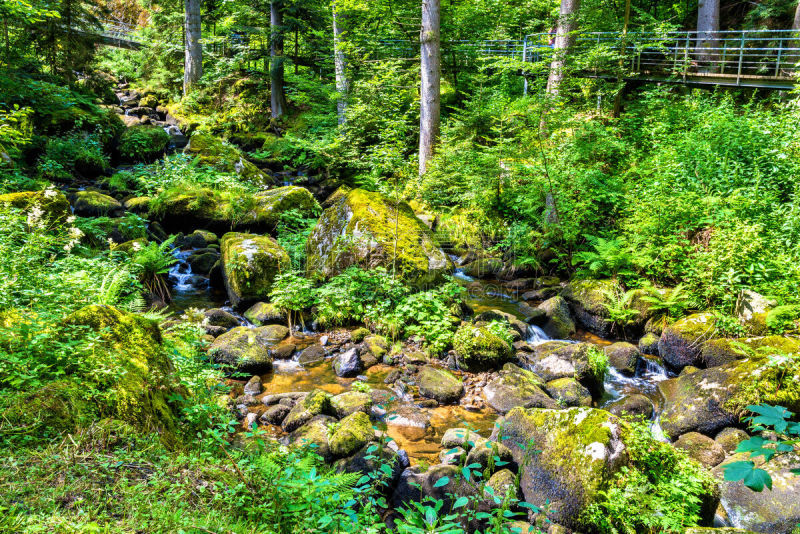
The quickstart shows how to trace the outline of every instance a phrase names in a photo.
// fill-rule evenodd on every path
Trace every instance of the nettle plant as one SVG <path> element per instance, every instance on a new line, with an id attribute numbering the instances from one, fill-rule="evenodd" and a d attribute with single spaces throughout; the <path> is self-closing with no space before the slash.
<path id="1" fill-rule="evenodd" d="M 749 453 L 750 460 L 732 462 L 724 466 L 724 478 L 728 481 L 742 481 L 744 485 L 756 492 L 760 492 L 766 487 L 772 490 L 772 477 L 765 469 L 758 467 L 752 459 L 763 457 L 763 466 L 777 458 L 796 452 L 800 452 L 800 423 L 792 421 L 794 413 L 781 406 L 774 406 L 763 404 L 746 406 L 748 410 L 756 415 L 746 417 L 744 421 L 748 422 L 752 431 L 762 434 L 740 442 L 736 449 L 736 453 Z M 800 476 L 800 466 L 790 470 L 795 475 Z"/>

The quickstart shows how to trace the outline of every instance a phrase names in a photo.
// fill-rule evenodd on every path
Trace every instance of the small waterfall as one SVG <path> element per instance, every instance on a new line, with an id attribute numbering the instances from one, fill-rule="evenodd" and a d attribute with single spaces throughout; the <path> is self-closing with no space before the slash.
<path id="1" fill-rule="evenodd" d="M 173 256 L 178 260 L 169 270 L 168 274 L 169 278 L 173 283 L 173 288 L 176 293 L 184 293 L 205 290 L 208 286 L 208 279 L 192 272 L 191 266 L 187 260 L 193 250 L 182 251 L 178 249 L 173 249 Z"/>
<path id="2" fill-rule="evenodd" d="M 454 270 L 453 276 L 454 278 L 469 282 L 471 282 L 475 280 L 473 277 L 469 276 L 464 273 L 463 269 L 458 268 Z"/>
<path id="3" fill-rule="evenodd" d="M 666 443 L 670 443 L 670 439 L 666 436 L 660 424 L 660 413 L 651 421 L 650 425 L 650 429 L 654 439 Z"/>
<path id="4" fill-rule="evenodd" d="M 665 367 L 663 365 L 658 359 L 651 357 L 642 357 L 639 361 L 637 368 L 637 376 L 643 377 L 651 381 L 658 382 L 668 379 L 669 377 Z"/>
<path id="5" fill-rule="evenodd" d="M 539 327 L 535 325 L 528 325 L 527 330 L 527 336 L 526 340 L 529 344 L 534 345 L 538 345 L 551 340 L 551 338 Z"/>

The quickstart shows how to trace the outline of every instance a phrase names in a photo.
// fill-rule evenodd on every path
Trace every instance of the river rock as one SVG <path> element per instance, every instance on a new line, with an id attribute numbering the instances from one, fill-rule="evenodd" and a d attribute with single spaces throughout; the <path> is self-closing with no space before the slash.
<path id="1" fill-rule="evenodd" d="M 333 460 L 333 455 L 330 449 L 328 437 L 330 428 L 337 422 L 336 419 L 327 415 L 317 415 L 312 417 L 301 426 L 297 427 L 290 435 L 290 442 L 294 444 L 308 447 L 316 454 L 322 457 L 324 461 L 329 462 Z M 284 429 L 287 423 L 284 420 Z"/>
<path id="2" fill-rule="evenodd" d="M 733 427 L 726 427 L 717 434 L 714 439 L 722 448 L 726 454 L 730 455 L 734 453 L 740 442 L 750 439 L 749 434 L 743 430 Z"/>
<path id="3" fill-rule="evenodd" d="M 363 475 L 367 475 L 380 472 L 382 476 L 377 480 L 371 481 L 379 493 L 386 495 L 391 491 L 403 470 L 409 466 L 407 455 L 404 450 L 396 450 L 389 446 L 385 446 L 381 451 L 375 443 L 366 443 L 359 451 L 348 457 L 337 461 L 334 465 L 338 472 L 353 473 L 359 473 Z M 383 465 L 388 465 L 392 469 L 388 473 L 384 470 Z"/>
<path id="4" fill-rule="evenodd" d="M 300 364 L 305 365 L 312 364 L 324 360 L 326 356 L 325 350 L 320 344 L 315 344 L 308 347 L 301 352 L 298 360 Z"/>
<path id="5" fill-rule="evenodd" d="M 474 278 L 488 278 L 496 275 L 502 271 L 504 267 L 504 264 L 502 260 L 498 258 L 481 258 L 463 266 L 463 272 L 467 275 Z"/>
<path id="6" fill-rule="evenodd" d="M 697 366 L 700 362 L 701 350 L 701 344 L 712 337 L 715 332 L 715 316 L 710 311 L 687 316 L 664 328 L 659 341 L 659 353 L 666 363 L 677 370 L 689 365 Z"/>
<path id="7" fill-rule="evenodd" d="M 276 426 L 280 426 L 291 410 L 291 407 L 281 404 L 276 404 L 267 408 L 260 418 L 262 422 Z"/>
<path id="8" fill-rule="evenodd" d="M 576 332 L 576 328 L 571 315 L 568 303 L 563 297 L 555 296 L 543 302 L 539 307 L 547 315 L 547 321 L 543 324 L 542 328 L 549 337 L 556 339 L 566 339 Z"/>
<path id="9" fill-rule="evenodd" d="M 337 376 L 342 377 L 350 377 L 358 375 L 362 368 L 362 363 L 357 348 L 354 347 L 336 356 L 334 360 L 333 367 Z"/>
<path id="10" fill-rule="evenodd" d="M 457 427 L 448 429 L 444 434 L 441 441 L 441 446 L 445 449 L 449 449 L 457 447 L 461 447 L 468 450 L 481 440 L 482 440 L 481 436 L 476 433 L 465 428 L 459 428 Z"/>
<path id="11" fill-rule="evenodd" d="M 800 454 L 792 453 L 774 458 L 771 462 L 764 464 L 761 458 L 754 459 L 756 466 L 766 470 L 772 478 L 773 486 L 771 491 L 766 489 L 761 492 L 755 492 L 743 485 L 741 481 L 723 481 L 724 463 L 713 470 L 720 480 L 721 498 L 722 506 L 734 527 L 746 529 L 761 533 L 792 534 L 800 521 L 800 476 L 791 473 L 791 469 L 796 469 L 800 463 Z M 735 454 L 727 463 L 748 460 L 748 454 Z"/>
<path id="12" fill-rule="evenodd" d="M 530 371 L 524 370 L 513 364 L 506 363 L 497 378 L 490 381 L 483 389 L 484 395 L 489 405 L 499 413 L 505 414 L 515 407 L 541 407 L 554 408 L 558 405 L 543 389 L 544 384 L 540 377 Z"/>
<path id="13" fill-rule="evenodd" d="M 489 508 L 495 508 L 500 506 L 510 491 L 511 497 L 516 499 L 516 487 L 515 489 L 516 478 L 515 474 L 510 470 L 504 468 L 491 475 L 484 488 L 485 493 L 484 498 L 489 504 Z M 512 529 L 508 531 L 514 532 Z M 518 532 L 526 532 L 522 530 Z"/>
<path id="14" fill-rule="evenodd" d="M 434 399 L 442 404 L 448 404 L 457 402 L 464 395 L 464 386 L 461 380 L 457 378 L 447 370 L 428 365 L 421 367 L 417 378 L 420 395 Z"/>
<path id="15" fill-rule="evenodd" d="M 261 379 L 258 375 L 254 375 L 244 386 L 243 391 L 245 395 L 250 395 L 255 396 L 261 394 L 263 388 Z"/>
<path id="16" fill-rule="evenodd" d="M 535 346 L 535 353 L 531 355 L 522 355 L 527 368 L 531 370 L 547 382 L 562 378 L 574 378 L 587 388 L 595 396 L 602 394 L 604 374 L 591 363 L 593 351 L 601 350 L 589 343 L 570 343 L 562 341 L 550 341 Z"/>
<path id="17" fill-rule="evenodd" d="M 460 327 L 455 335 L 453 345 L 456 352 L 456 359 L 458 366 L 462 369 L 473 372 L 479 372 L 497 369 L 512 358 L 513 354 L 511 345 L 485 327 L 465 324 Z"/>
<path id="18" fill-rule="evenodd" d="M 463 448 L 459 447 L 451 447 L 451 448 L 440 451 L 439 455 L 439 459 L 441 464 L 450 465 L 459 465 L 461 462 L 461 460 L 466 458 L 466 452 Z"/>
<path id="19" fill-rule="evenodd" d="M 614 323 L 610 319 L 605 305 L 607 301 L 606 293 L 620 290 L 618 284 L 612 280 L 572 280 L 564 289 L 562 295 L 570 304 L 574 316 L 580 325 L 590 332 L 602 337 L 610 337 Z"/>
<path id="20" fill-rule="evenodd" d="M 273 359 L 282 360 L 286 360 L 292 357 L 296 350 L 296 345 L 291 343 L 282 343 L 270 349 L 270 353 Z M 282 326 L 280 325 L 269 325 L 272 326 Z"/>
<path id="21" fill-rule="evenodd" d="M 522 299 L 528 301 L 543 301 L 559 295 L 562 291 L 562 286 L 554 286 L 552 287 L 544 287 L 526 292 L 522 294 Z"/>
<path id="22" fill-rule="evenodd" d="M 713 367 L 745 358 L 755 353 L 766 352 L 773 354 L 790 354 L 800 352 L 800 339 L 789 336 L 768 336 L 764 337 L 756 337 L 732 339 L 725 338 L 708 340 L 702 344 L 700 350 L 700 360 L 707 367 Z"/>
<path id="23" fill-rule="evenodd" d="M 356 412 L 360 412 L 369 413 L 373 403 L 370 395 L 366 393 L 357 391 L 351 391 L 342 393 L 331 398 L 331 406 L 336 417 L 343 418 Z"/>
<path id="24" fill-rule="evenodd" d="M 207 309 L 203 314 L 203 325 L 206 325 L 222 327 L 228 329 L 240 326 L 239 319 L 230 313 L 220 308 Z"/>
<path id="25" fill-rule="evenodd" d="M 283 427 L 285 431 L 292 432 L 310 421 L 314 417 L 320 415 L 329 415 L 331 411 L 331 395 L 324 391 L 317 389 L 310 392 L 300 401 L 293 407 L 283 422 Z"/>
<path id="26" fill-rule="evenodd" d="M 364 346 L 370 354 L 374 356 L 379 361 L 387 354 L 389 346 L 388 342 L 383 336 L 377 335 L 367 335 L 363 341 Z"/>
<path id="27" fill-rule="evenodd" d="M 187 259 L 187 263 L 191 266 L 192 272 L 203 275 L 208 275 L 213 267 L 220 258 L 220 254 L 215 251 L 210 251 L 206 249 L 202 249 L 191 254 Z"/>
<path id="28" fill-rule="evenodd" d="M 214 362 L 230 366 L 234 371 L 251 374 L 262 374 L 268 372 L 272 369 L 272 358 L 268 349 L 275 341 L 269 332 L 265 332 L 240 326 L 232 329 L 216 338 L 207 351 Z"/>
<path id="29" fill-rule="evenodd" d="M 356 264 L 369 268 L 383 266 L 389 269 L 395 268 L 402 278 L 416 286 L 434 282 L 453 270 L 453 263 L 435 242 L 431 230 L 417 218 L 412 209 L 402 201 L 396 210 L 393 202 L 379 194 L 361 189 L 354 189 L 347 192 L 340 190 L 331 197 L 331 206 L 324 211 L 307 242 L 307 272 L 329 278 Z M 399 233 L 395 237 L 396 226 Z"/>
<path id="30" fill-rule="evenodd" d="M 591 406 L 592 402 L 592 397 L 590 391 L 582 385 L 576 379 L 569 377 L 554 380 L 546 383 L 545 388 L 548 394 L 556 401 L 557 405 L 569 407 L 580 406 Z M 538 406 L 541 407 L 551 407 L 549 406 Z"/>
<path id="31" fill-rule="evenodd" d="M 697 461 L 704 466 L 709 469 L 718 465 L 725 460 L 726 454 L 722 447 L 711 438 L 702 434 L 695 432 L 690 432 L 680 436 L 674 443 L 675 447 L 686 451 L 689 457 Z"/>
<path id="32" fill-rule="evenodd" d="M 501 443 L 490 440 L 480 440 L 468 453 L 466 461 L 466 465 L 470 465 L 476 463 L 481 466 L 481 470 L 485 470 L 489 465 L 491 459 L 498 460 L 502 462 L 513 462 L 513 458 L 510 449 Z"/>
<path id="33" fill-rule="evenodd" d="M 426 413 L 419 409 L 411 406 L 405 405 L 397 408 L 388 413 L 385 419 L 388 426 L 395 427 L 403 436 L 412 441 L 421 439 L 427 434 L 430 427 L 430 416 Z"/>
<path id="34" fill-rule="evenodd" d="M 631 376 L 635 375 L 637 367 L 641 354 L 637 347 L 627 342 L 617 342 L 604 348 L 604 352 L 608 356 L 609 364 L 627 376 Z"/>
<path id="35" fill-rule="evenodd" d="M 117 217 L 121 216 L 124 210 L 121 203 L 112 197 L 96 191 L 85 190 L 76 192 L 73 202 L 73 212 L 77 215 L 87 217 L 98 217 L 102 216 Z"/>
<path id="36" fill-rule="evenodd" d="M 373 429 L 368 415 L 362 411 L 357 411 L 341 419 L 335 429 L 329 436 L 328 441 L 332 456 L 341 458 L 353 454 L 375 438 L 375 433 Z"/>
<path id="37" fill-rule="evenodd" d="M 618 416 L 629 416 L 640 417 L 646 420 L 650 420 L 654 413 L 654 406 L 652 401 L 647 396 L 636 393 L 624 397 L 618 400 L 613 402 L 605 407 L 611 413 Z"/>
<path id="38" fill-rule="evenodd" d="M 651 332 L 649 332 L 642 336 L 639 341 L 638 346 L 639 351 L 643 354 L 657 356 L 659 355 L 658 344 L 660 336 L 655 334 Z"/>
<path id="39" fill-rule="evenodd" d="M 291 267 L 291 262 L 287 253 L 274 239 L 266 236 L 230 232 L 224 235 L 221 242 L 223 275 L 227 292 L 232 305 L 236 307 L 243 306 L 264 299 L 269 296 L 274 278 L 278 273 Z"/>
<path id="40" fill-rule="evenodd" d="M 621 438 L 620 420 L 606 411 L 589 408 L 571 408 L 560 410 L 515 408 L 499 421 L 492 435 L 493 441 L 502 438 L 503 444 L 509 448 L 516 463 L 523 466 L 520 488 L 526 501 L 530 503 L 548 503 L 547 519 L 575 530 L 584 531 L 591 527 L 583 522 L 582 513 L 589 505 L 602 499 L 602 494 L 617 472 L 627 461 L 627 450 Z M 531 449 L 542 452 L 531 454 Z"/>

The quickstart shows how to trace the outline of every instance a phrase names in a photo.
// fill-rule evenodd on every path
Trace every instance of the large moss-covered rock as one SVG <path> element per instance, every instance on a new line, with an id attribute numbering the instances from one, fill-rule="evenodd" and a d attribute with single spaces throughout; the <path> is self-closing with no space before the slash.
<path id="1" fill-rule="evenodd" d="M 560 406 L 572 407 L 577 406 L 591 406 L 592 402 L 592 397 L 590 391 L 573 378 L 566 377 L 557 379 L 549 382 L 545 385 L 545 389 Z"/>
<path id="2" fill-rule="evenodd" d="M 768 331 L 766 319 L 769 312 L 778 305 L 777 301 L 771 299 L 751 290 L 744 290 L 741 293 L 737 302 L 735 312 L 740 322 L 747 330 L 751 335 L 765 335 Z"/>
<path id="3" fill-rule="evenodd" d="M 675 447 L 686 451 L 687 455 L 709 469 L 718 465 L 724 460 L 726 455 L 724 449 L 715 441 L 711 438 L 702 434 L 695 432 L 690 432 L 680 436 L 674 443 Z"/>
<path id="4" fill-rule="evenodd" d="M 63 193 L 51 189 L 43 191 L 25 191 L 0 195 L 0 209 L 6 206 L 29 212 L 35 207 L 42 211 L 42 217 L 48 221 L 62 221 L 67 218 L 70 212 L 70 205 Z"/>
<path id="5" fill-rule="evenodd" d="M 800 352 L 800 339 L 790 336 L 767 336 L 765 337 L 758 337 L 731 339 L 727 338 L 713 339 L 702 343 L 700 350 L 700 362 L 707 367 L 713 367 L 745 358 L 751 355 L 782 354 L 791 354 Z"/>
<path id="6" fill-rule="evenodd" d="M 445 404 L 457 402 L 464 393 L 464 387 L 462 381 L 446 370 L 427 365 L 420 369 L 419 373 L 417 378 L 421 395 L 427 397 L 434 399 L 441 403 Z"/>
<path id="7" fill-rule="evenodd" d="M 472 372 L 481 372 L 500 368 L 505 363 L 510 360 L 513 354 L 512 346 L 505 340 L 495 334 L 486 327 L 475 326 L 467 324 L 461 326 L 455 334 L 453 345 L 457 355 L 456 360 L 460 368 Z"/>
<path id="8" fill-rule="evenodd" d="M 354 453 L 360 449 L 367 443 L 371 441 L 375 438 L 375 433 L 373 429 L 368 415 L 363 412 L 359 411 L 347 416 L 340 421 L 332 434 L 330 434 L 328 439 L 331 452 L 334 457 L 343 457 Z"/>
<path id="9" fill-rule="evenodd" d="M 277 334 L 268 327 L 250 329 L 239 325 L 216 338 L 207 351 L 214 362 L 229 366 L 233 371 L 252 374 L 262 374 L 268 372 L 272 369 L 272 358 L 269 348 L 279 341 Z"/>
<path id="10" fill-rule="evenodd" d="M 544 382 L 535 373 L 520 368 L 513 364 L 508 363 L 503 368 L 498 377 L 490 381 L 484 388 L 484 395 L 489 405 L 499 413 L 504 414 L 516 407 L 556 408 L 557 404 L 543 389 Z"/>
<path id="11" fill-rule="evenodd" d="M 167 441 L 173 440 L 177 430 L 176 416 L 170 400 L 173 395 L 185 393 L 179 384 L 172 363 L 163 347 L 160 329 L 156 323 L 135 314 L 124 312 L 110 306 L 90 305 L 70 315 L 65 321 L 67 327 L 84 327 L 96 332 L 104 345 L 99 345 L 97 350 L 85 356 L 91 360 L 96 358 L 97 362 L 87 361 L 88 368 L 95 364 L 115 372 L 102 374 L 100 389 L 109 389 L 112 408 L 111 414 L 140 428 L 151 429 L 162 432 Z"/>
<path id="12" fill-rule="evenodd" d="M 796 469 L 800 463 L 800 454 L 795 453 L 784 456 L 780 456 L 765 464 L 758 458 L 754 460 L 759 468 L 765 469 L 770 475 L 773 483 L 772 490 L 765 490 L 761 492 L 754 492 L 740 482 L 724 481 L 720 482 L 721 494 L 721 504 L 733 526 L 761 533 L 788 534 L 796 532 L 795 528 L 800 522 L 800 476 L 791 473 L 791 469 Z M 749 459 L 747 454 L 737 454 L 730 458 L 728 462 L 745 461 Z M 713 471 L 722 481 L 725 462 Z"/>
<path id="13" fill-rule="evenodd" d="M 555 296 L 543 302 L 538 308 L 546 314 L 547 319 L 542 328 L 548 336 L 554 339 L 566 339 L 576 332 L 575 322 L 573 322 L 568 303 L 562 296 Z"/>
<path id="14" fill-rule="evenodd" d="M 286 314 L 274 305 L 274 304 L 266 302 L 257 302 L 250 307 L 243 315 L 247 320 L 256 325 L 277 324 L 282 324 L 286 322 Z"/>
<path id="15" fill-rule="evenodd" d="M 571 408 L 560 410 L 514 408 L 499 422 L 491 438 L 495 441 L 502 438 L 502 443 L 510 449 L 516 463 L 523 466 L 520 489 L 528 503 L 549 503 L 547 516 L 552 522 L 583 532 L 591 526 L 583 523 L 582 513 L 589 505 L 602 499 L 602 493 L 619 470 L 627 461 L 627 450 L 621 438 L 621 423 L 616 417 L 606 411 L 589 408 Z"/>
<path id="16" fill-rule="evenodd" d="M 637 367 L 641 354 L 636 346 L 626 342 L 616 342 L 604 348 L 604 352 L 608 357 L 610 365 L 626 375 L 633 376 L 636 372 Z"/>
<path id="17" fill-rule="evenodd" d="M 614 323 L 610 319 L 608 311 L 605 305 L 608 301 L 607 293 L 618 291 L 620 286 L 613 280 L 573 280 L 565 288 L 562 294 L 570 304 L 574 315 L 580 325 L 590 332 L 603 337 L 610 337 Z"/>
<path id="18" fill-rule="evenodd" d="M 161 126 L 138 124 L 130 127 L 124 130 L 120 136 L 118 148 L 120 156 L 124 161 L 131 162 L 150 163 L 164 154 L 170 140 L 169 134 Z"/>
<path id="19" fill-rule="evenodd" d="M 526 367 L 531 370 L 547 382 L 562 378 L 574 378 L 590 390 L 594 396 L 598 396 L 602 393 L 605 374 L 605 368 L 604 364 L 606 357 L 601 349 L 589 343 L 572 343 L 561 341 L 550 341 L 535 346 L 533 354 L 517 355 L 523 357 Z"/>
<path id="20" fill-rule="evenodd" d="M 659 341 L 659 353 L 666 363 L 676 369 L 680 369 L 688 365 L 696 365 L 700 364 L 701 344 L 712 337 L 715 332 L 715 316 L 710 311 L 687 316 L 664 328 Z"/>
<path id="21" fill-rule="evenodd" d="M 285 250 L 273 239 L 267 236 L 231 232 L 223 236 L 221 242 L 223 276 L 230 301 L 233 306 L 242 306 L 262 300 L 266 300 L 269 295 L 275 275 L 291 267 L 291 261 Z"/>
<path id="22" fill-rule="evenodd" d="M 335 396 L 331 398 L 331 406 L 333 411 L 338 418 L 343 418 L 356 412 L 360 412 L 369 413 L 373 403 L 371 397 L 368 393 L 357 391 L 348 391 Z"/>
<path id="23" fill-rule="evenodd" d="M 195 133 L 190 139 L 189 144 L 185 147 L 184 152 L 197 157 L 203 163 L 209 165 L 222 172 L 237 174 L 241 179 L 259 186 L 269 185 L 270 179 L 269 175 L 259 169 L 251 162 L 246 159 L 238 148 L 219 139 L 209 134 Z"/>
<path id="24" fill-rule="evenodd" d="M 290 443 L 308 448 L 316 454 L 322 457 L 326 461 L 330 461 L 334 459 L 330 449 L 329 442 L 329 438 L 330 428 L 337 423 L 334 417 L 323 415 L 317 415 L 311 417 L 301 425 L 296 426 L 290 437 Z M 284 420 L 284 429 L 286 424 Z"/>
<path id="25" fill-rule="evenodd" d="M 99 192 L 86 190 L 75 193 L 73 204 L 74 214 L 88 217 L 111 216 L 116 216 L 121 215 L 124 209 L 121 203 L 112 197 Z"/>
<path id="26" fill-rule="evenodd" d="M 420 285 L 436 281 L 453 270 L 453 264 L 446 254 L 436 245 L 431 230 L 418 218 L 407 204 L 402 202 L 398 205 L 378 193 L 369 192 L 362 189 L 354 189 L 348 192 L 340 191 L 336 193 L 331 206 L 324 211 L 307 242 L 307 270 L 309 274 L 331 277 L 354 264 L 370 267 L 384 266 L 390 269 L 395 268 L 406 281 Z"/>
<path id="27" fill-rule="evenodd" d="M 331 405 L 331 395 L 322 390 L 315 389 L 308 393 L 303 399 L 296 403 L 284 420 L 282 424 L 285 431 L 292 432 L 309 422 L 314 417 L 320 415 L 330 415 L 332 410 Z"/>

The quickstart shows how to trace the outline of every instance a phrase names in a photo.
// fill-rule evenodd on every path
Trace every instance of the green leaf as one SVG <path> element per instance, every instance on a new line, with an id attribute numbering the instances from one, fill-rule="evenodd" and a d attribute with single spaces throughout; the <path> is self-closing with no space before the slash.
<path id="1" fill-rule="evenodd" d="M 468 498 L 463 496 L 458 498 L 455 502 L 453 506 L 453 509 L 457 509 L 462 507 L 468 503 Z"/>
<path id="2" fill-rule="evenodd" d="M 443 476 L 436 481 L 433 486 L 434 488 L 438 488 L 444 486 L 449 483 L 450 479 L 446 476 Z"/>

